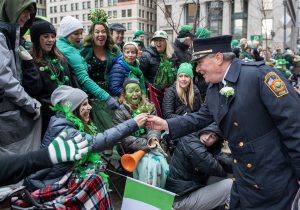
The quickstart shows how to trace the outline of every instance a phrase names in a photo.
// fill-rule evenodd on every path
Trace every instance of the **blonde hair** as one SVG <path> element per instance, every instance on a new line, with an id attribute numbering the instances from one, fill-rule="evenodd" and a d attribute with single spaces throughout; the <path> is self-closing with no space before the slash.
<path id="1" fill-rule="evenodd" d="M 170 43 L 167 39 L 165 39 L 166 45 L 165 53 L 169 59 L 171 58 L 174 52 L 174 49 Z M 154 47 L 155 47 L 154 40 L 151 41 L 151 46 Z"/>
<path id="2" fill-rule="evenodd" d="M 178 78 L 175 83 L 176 85 L 176 91 L 179 98 L 182 103 L 183 103 L 187 106 L 189 106 L 191 110 L 193 110 L 194 96 L 193 80 L 191 78 L 190 83 L 187 89 L 188 90 L 184 90 L 184 89 L 180 87 L 178 80 Z"/>

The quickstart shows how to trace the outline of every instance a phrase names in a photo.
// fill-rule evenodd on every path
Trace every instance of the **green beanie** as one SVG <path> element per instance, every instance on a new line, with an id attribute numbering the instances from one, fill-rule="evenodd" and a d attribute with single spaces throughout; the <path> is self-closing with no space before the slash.
<path id="1" fill-rule="evenodd" d="M 193 78 L 193 74 L 192 65 L 189 63 L 182 63 L 179 67 L 178 71 L 177 72 L 177 78 L 179 74 L 184 73 L 190 76 L 191 80 Z"/>
<path id="2" fill-rule="evenodd" d="M 199 27 L 198 29 L 197 27 L 196 33 L 196 37 L 199 38 L 206 38 L 210 37 L 211 31 L 210 31 L 206 28 Z"/>
<path id="3" fill-rule="evenodd" d="M 186 30 L 190 32 L 192 31 L 192 26 L 188 25 L 182 25 L 180 31 Z"/>
<path id="4" fill-rule="evenodd" d="M 140 30 L 136 30 L 138 31 L 135 31 L 133 39 L 137 38 L 136 37 L 144 34 L 144 31 Z"/>
<path id="5" fill-rule="evenodd" d="M 231 42 L 231 47 L 234 48 L 232 47 L 237 47 L 239 45 L 239 41 L 237 39 L 233 39 Z"/>

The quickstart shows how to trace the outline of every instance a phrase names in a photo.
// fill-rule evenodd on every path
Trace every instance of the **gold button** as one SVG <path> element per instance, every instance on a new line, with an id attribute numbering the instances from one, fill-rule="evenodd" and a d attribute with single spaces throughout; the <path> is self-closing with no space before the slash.
<path id="1" fill-rule="evenodd" d="M 256 184 L 252 186 L 254 186 L 254 187 L 258 189 L 260 187 Z"/>
<path id="2" fill-rule="evenodd" d="M 237 161 L 235 158 L 233 161 L 236 165 Z"/>
<path id="3" fill-rule="evenodd" d="M 239 123 L 235 122 L 232 124 L 236 127 L 238 127 L 238 124 Z"/>
<path id="4" fill-rule="evenodd" d="M 252 168 L 252 164 L 250 163 L 249 162 L 246 166 L 248 167 L 246 168 Z"/>
<path id="5" fill-rule="evenodd" d="M 244 144 L 241 140 L 241 142 L 239 142 L 239 146 L 242 147 L 244 146 Z"/>
<path id="6" fill-rule="evenodd" d="M 236 181 L 236 178 L 233 177 L 232 180 L 235 181 Z"/>

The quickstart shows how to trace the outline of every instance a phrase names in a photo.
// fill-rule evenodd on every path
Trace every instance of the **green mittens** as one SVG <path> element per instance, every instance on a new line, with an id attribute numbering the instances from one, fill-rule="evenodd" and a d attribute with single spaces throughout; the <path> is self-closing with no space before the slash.
<path id="1" fill-rule="evenodd" d="M 80 141 L 82 140 L 82 135 L 80 134 L 75 137 L 68 140 L 65 140 L 67 133 L 68 132 L 64 131 L 58 135 L 52 142 L 49 146 L 48 149 L 50 158 L 53 164 L 64 162 L 77 160 L 81 159 L 81 155 L 88 153 L 90 144 L 91 141 L 90 141 L 86 139 L 84 141 Z"/>

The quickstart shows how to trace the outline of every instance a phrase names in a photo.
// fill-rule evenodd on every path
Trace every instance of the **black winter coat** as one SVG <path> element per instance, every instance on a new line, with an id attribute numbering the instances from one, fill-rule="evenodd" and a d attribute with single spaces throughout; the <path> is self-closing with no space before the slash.
<path id="1" fill-rule="evenodd" d="M 180 116 L 189 113 L 197 111 L 200 109 L 202 102 L 200 92 L 196 86 L 194 84 L 194 100 L 193 109 L 192 109 L 184 104 L 183 103 L 179 98 L 177 94 L 176 88 L 176 84 L 174 84 L 165 91 L 164 97 L 162 105 L 162 112 L 165 119 L 167 119 Z"/>
<path id="2" fill-rule="evenodd" d="M 208 148 L 200 142 L 199 137 L 197 133 L 194 133 L 181 138 L 172 157 L 169 167 L 170 167 L 170 173 L 167 179 L 165 188 L 168 190 L 177 194 L 180 196 L 190 193 L 202 187 L 206 186 L 207 182 L 209 176 L 214 176 L 225 177 L 227 174 L 223 167 L 219 162 L 214 156 L 219 156 L 222 154 L 220 152 L 221 148 L 219 143 L 214 144 L 214 145 Z"/>
<path id="3" fill-rule="evenodd" d="M 181 63 L 188 62 L 188 64 L 191 60 L 192 55 L 188 45 L 186 45 L 182 43 L 177 39 L 176 39 L 173 45 L 175 58 L 175 67 L 178 69 Z"/>
<path id="4" fill-rule="evenodd" d="M 157 48 L 150 46 L 152 47 L 148 47 L 143 53 L 140 59 L 140 68 L 145 78 L 146 85 L 147 87 L 148 83 L 153 84 L 155 79 L 156 74 L 160 64 L 160 58 L 159 54 L 156 49 Z M 174 64 L 175 57 L 172 57 L 171 60 L 173 63 Z"/>

